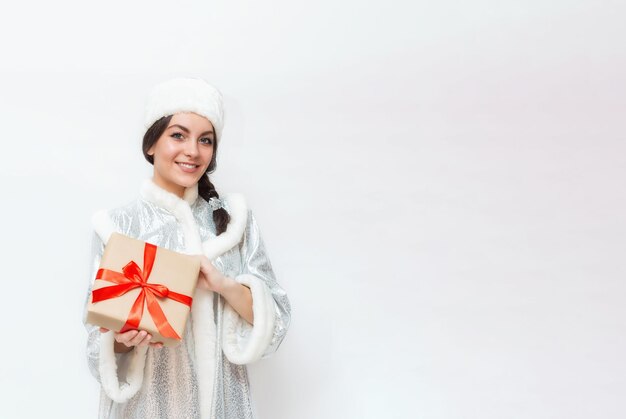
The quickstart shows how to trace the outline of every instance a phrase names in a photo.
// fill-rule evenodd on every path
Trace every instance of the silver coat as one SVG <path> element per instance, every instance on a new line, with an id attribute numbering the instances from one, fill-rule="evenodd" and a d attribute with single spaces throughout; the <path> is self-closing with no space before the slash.
<path id="1" fill-rule="evenodd" d="M 94 215 L 94 230 L 90 263 L 91 267 L 85 306 L 89 300 L 93 283 L 108 236 L 114 231 L 176 251 L 189 254 L 204 253 L 222 273 L 250 287 L 253 295 L 254 327 L 241 319 L 220 295 L 198 289 L 194 295 L 194 301 L 182 342 L 176 347 L 155 348 L 151 347 L 136 348 L 128 354 L 112 354 L 112 332 L 102 334 L 97 326 L 85 323 L 87 333 L 87 358 L 90 371 L 101 385 L 99 418 L 207 418 L 230 419 L 253 418 L 246 364 L 268 356 L 276 351 L 284 338 L 290 323 L 290 305 L 287 295 L 277 282 L 254 216 L 239 193 L 208 202 L 197 194 L 197 185 L 186 190 L 183 199 L 160 188 L 147 178 L 142 185 L 140 198 L 121 207 L 100 211 Z M 232 217 L 226 232 L 217 237 L 211 211 L 222 205 Z"/>

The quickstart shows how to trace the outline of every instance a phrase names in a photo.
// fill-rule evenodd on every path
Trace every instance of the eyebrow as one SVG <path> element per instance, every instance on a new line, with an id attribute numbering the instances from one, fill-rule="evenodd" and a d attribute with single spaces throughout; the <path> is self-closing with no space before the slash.
<path id="1" fill-rule="evenodd" d="M 181 125 L 175 124 L 170 126 L 166 129 L 177 127 L 186 132 L 187 133 L 191 132 L 185 127 Z M 202 133 L 200 135 L 210 134 L 214 134 L 213 130 L 209 130 Z"/>

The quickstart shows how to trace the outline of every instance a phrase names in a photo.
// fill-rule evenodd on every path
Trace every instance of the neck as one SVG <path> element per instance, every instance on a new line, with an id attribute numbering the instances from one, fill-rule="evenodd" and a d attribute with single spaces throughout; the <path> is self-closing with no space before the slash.
<path id="1" fill-rule="evenodd" d="M 176 206 L 183 201 L 190 205 L 192 205 L 196 200 L 198 196 L 198 183 L 186 188 L 182 187 L 182 192 L 180 195 L 175 192 L 181 192 L 180 190 L 176 191 L 167 189 L 166 187 L 159 184 L 152 178 L 146 178 L 142 187 L 142 195 L 150 201 L 157 203 L 165 208 L 170 209 Z"/>
<path id="2" fill-rule="evenodd" d="M 168 182 L 162 181 L 164 180 L 157 176 L 153 176 L 151 180 L 154 184 L 168 192 L 172 193 L 182 199 L 184 195 L 186 188 L 180 185 Z"/>

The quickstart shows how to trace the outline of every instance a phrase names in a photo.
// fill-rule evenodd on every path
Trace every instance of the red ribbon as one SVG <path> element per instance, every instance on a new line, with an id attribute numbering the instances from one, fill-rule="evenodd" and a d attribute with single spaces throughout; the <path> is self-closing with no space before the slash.
<path id="1" fill-rule="evenodd" d="M 143 313 L 145 303 L 147 302 L 148 310 L 162 336 L 169 338 L 181 339 L 169 323 L 158 302 L 157 297 L 171 299 L 191 307 L 192 297 L 171 291 L 166 286 L 147 282 L 154 263 L 157 247 L 149 243 L 145 243 L 144 250 L 144 266 L 143 270 L 132 260 L 123 267 L 121 272 L 101 268 L 97 271 L 96 279 L 108 281 L 119 284 L 98 289 L 92 292 L 92 303 L 118 297 L 135 288 L 142 288 L 140 292 L 132 306 L 127 321 L 119 332 L 122 333 L 129 330 L 138 329 Z"/>

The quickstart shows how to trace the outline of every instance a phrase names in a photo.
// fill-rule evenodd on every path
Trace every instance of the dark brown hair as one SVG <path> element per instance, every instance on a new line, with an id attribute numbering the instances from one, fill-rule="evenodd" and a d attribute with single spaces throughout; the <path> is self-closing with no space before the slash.
<path id="1" fill-rule="evenodd" d="M 150 164 L 154 164 L 153 156 L 148 155 L 148 151 L 159 139 L 167 127 L 173 115 L 169 115 L 158 120 L 148 129 L 144 135 L 142 145 L 142 149 L 144 157 Z M 214 172 L 216 165 L 216 160 L 218 145 L 218 141 L 214 141 L 213 155 L 210 163 L 206 171 L 198 182 L 198 194 L 208 202 L 211 197 L 219 198 L 219 195 L 214 186 L 209 179 L 209 174 Z M 216 234 L 219 235 L 225 231 L 230 218 L 228 213 L 223 207 L 213 211 L 213 219 L 216 226 Z"/>

